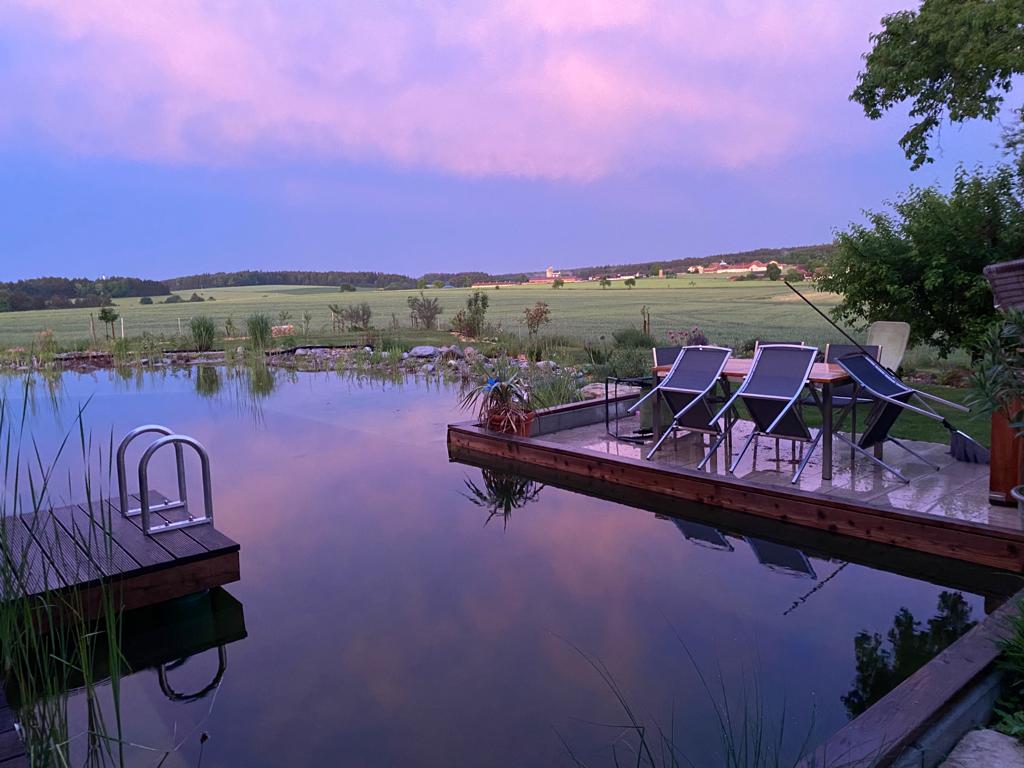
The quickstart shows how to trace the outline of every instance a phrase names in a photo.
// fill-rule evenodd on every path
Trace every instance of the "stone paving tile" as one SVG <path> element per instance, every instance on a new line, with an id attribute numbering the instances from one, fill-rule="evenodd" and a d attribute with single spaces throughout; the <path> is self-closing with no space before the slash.
<path id="1" fill-rule="evenodd" d="M 907 445 L 940 470 L 892 444 L 885 445 L 884 460 L 894 466 L 911 481 L 905 484 L 867 458 L 853 453 L 848 445 L 834 438 L 832 480 L 821 479 L 821 446 L 815 450 L 798 484 L 789 482 L 796 469 L 789 441 L 781 440 L 778 453 L 772 438 L 759 438 L 742 459 L 734 474 L 737 479 L 748 478 L 757 482 L 864 503 L 1007 527 L 1016 530 L 1024 529 L 1020 516 L 1015 508 L 997 507 L 988 503 L 988 466 L 957 462 L 949 454 L 947 445 L 905 440 Z M 571 447 L 584 448 L 616 456 L 642 459 L 651 446 L 651 442 L 641 445 L 616 440 L 605 433 L 604 423 L 544 435 L 542 439 Z M 668 468 L 694 471 L 710 443 L 710 437 L 686 432 L 677 439 L 669 438 L 655 456 L 653 463 Z M 733 436 L 734 453 L 728 457 L 724 448 L 720 448 L 704 470 L 708 474 L 726 477 L 730 458 L 741 448 L 753 425 L 742 420 L 736 426 Z M 627 417 L 619 424 L 626 435 L 640 422 Z M 797 461 L 807 446 L 797 444 Z"/>

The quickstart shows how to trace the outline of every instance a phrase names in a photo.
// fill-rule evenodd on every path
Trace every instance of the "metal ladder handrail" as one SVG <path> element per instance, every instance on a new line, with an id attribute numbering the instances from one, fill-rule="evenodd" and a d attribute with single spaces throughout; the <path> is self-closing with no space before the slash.
<path id="1" fill-rule="evenodd" d="M 213 509 L 210 464 L 208 453 L 203 445 L 193 438 L 184 435 L 172 434 L 159 438 L 148 447 L 140 460 L 138 469 L 143 533 L 148 535 L 213 522 Z M 200 460 L 203 487 L 204 517 L 198 518 L 188 512 L 188 518 L 184 520 L 168 522 L 155 526 L 151 525 L 151 512 L 157 509 L 149 503 L 148 467 L 152 458 L 158 450 L 167 445 L 174 445 L 179 452 L 181 446 L 190 446 L 195 450 Z"/>
<path id="2" fill-rule="evenodd" d="M 126 517 L 132 517 L 142 514 L 142 506 L 135 508 L 129 506 L 125 461 L 126 452 L 131 442 L 141 435 L 149 433 L 156 433 L 166 436 L 170 436 L 174 434 L 172 430 L 164 426 L 156 424 L 148 424 L 136 428 L 127 433 L 118 446 L 116 457 L 116 466 L 120 507 L 122 514 Z M 178 500 L 169 500 L 160 504 L 150 506 L 150 511 L 162 511 L 182 508 L 186 506 L 187 493 L 183 451 L 180 444 L 175 446 L 178 492 Z M 140 496 L 147 500 L 140 488 Z"/>
<path id="3" fill-rule="evenodd" d="M 225 645 L 219 645 L 217 649 L 218 653 L 218 669 L 212 681 L 202 689 L 194 693 L 179 693 L 172 688 L 167 678 L 167 670 L 182 666 L 190 657 L 186 657 L 171 664 L 161 664 L 158 669 L 158 683 L 165 696 L 172 701 L 192 702 L 203 698 L 219 686 L 227 669 L 227 654 Z"/>

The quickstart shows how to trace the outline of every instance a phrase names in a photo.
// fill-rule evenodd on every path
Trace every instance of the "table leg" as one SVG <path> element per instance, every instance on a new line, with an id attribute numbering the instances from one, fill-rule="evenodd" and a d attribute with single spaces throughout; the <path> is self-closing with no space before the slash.
<path id="1" fill-rule="evenodd" d="M 832 480 L 832 450 L 833 446 L 832 435 L 833 428 L 832 399 L 832 384 L 826 381 L 822 386 L 822 467 L 821 474 L 823 480 Z"/>

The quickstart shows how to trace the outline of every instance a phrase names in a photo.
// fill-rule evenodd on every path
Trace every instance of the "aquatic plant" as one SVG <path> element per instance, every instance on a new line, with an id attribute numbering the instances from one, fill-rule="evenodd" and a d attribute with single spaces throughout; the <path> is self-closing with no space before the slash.
<path id="1" fill-rule="evenodd" d="M 213 347 L 216 335 L 216 326 L 212 318 L 206 315 L 197 315 L 189 320 L 189 327 L 193 343 L 197 351 L 202 352 L 210 351 Z"/>
<path id="2" fill-rule="evenodd" d="M 528 377 L 528 404 L 530 409 L 534 410 L 581 401 L 583 397 L 581 392 L 577 375 L 571 370 L 564 368 L 547 368 L 543 369 L 534 369 Z"/>

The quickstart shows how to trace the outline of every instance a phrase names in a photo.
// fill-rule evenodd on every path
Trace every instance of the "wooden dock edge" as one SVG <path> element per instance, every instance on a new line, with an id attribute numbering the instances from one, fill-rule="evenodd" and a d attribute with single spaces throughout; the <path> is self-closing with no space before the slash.
<path id="1" fill-rule="evenodd" d="M 1024 594 L 1023 589 L 861 714 L 838 731 L 798 764 L 796 768 L 881 768 L 913 765 L 917 768 L 929 768 L 938 764 L 966 732 L 988 720 L 980 713 L 989 712 L 999 677 L 996 662 L 999 655 L 999 641 L 1011 633 L 1011 619 L 1020 613 Z M 942 729 L 941 734 L 928 731 Z"/>
<path id="2" fill-rule="evenodd" d="M 449 457 L 454 460 L 475 455 L 491 457 L 662 495 L 669 498 L 714 506 L 869 541 L 1011 571 L 1024 573 L 1024 532 L 864 503 L 860 504 L 815 493 L 791 490 L 750 480 L 711 475 L 691 470 L 666 468 L 650 462 L 579 448 L 571 448 L 536 437 L 525 438 L 489 431 L 471 423 L 449 424 L 447 438 Z"/>

